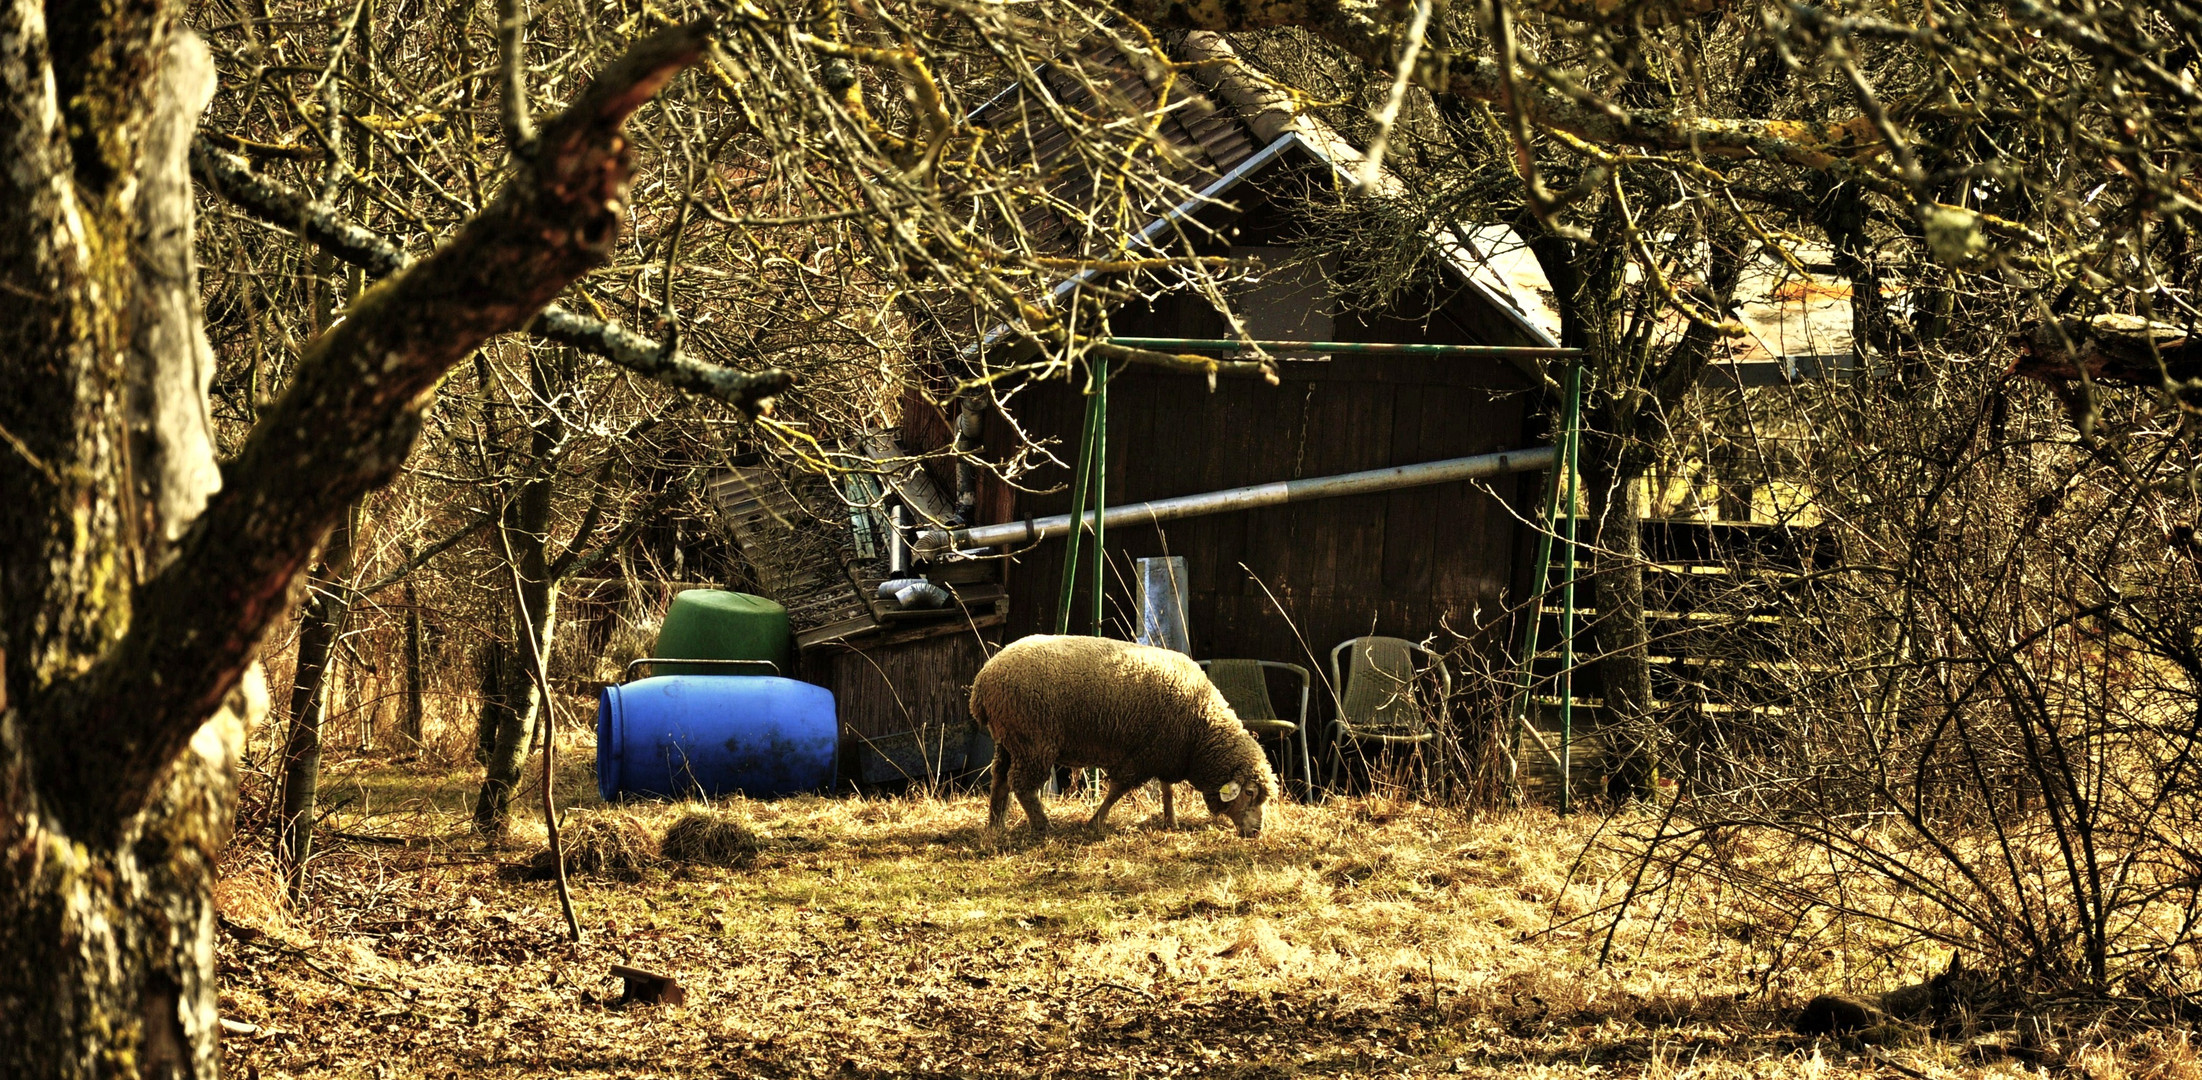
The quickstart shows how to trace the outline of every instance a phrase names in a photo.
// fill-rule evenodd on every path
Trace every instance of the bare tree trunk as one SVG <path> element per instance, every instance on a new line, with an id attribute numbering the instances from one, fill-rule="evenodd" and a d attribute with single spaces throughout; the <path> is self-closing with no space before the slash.
<path id="1" fill-rule="evenodd" d="M 8 883 L 0 900 L 0 1074 L 12 1077 L 211 1077 L 217 1075 L 218 989 L 213 964 L 217 862 L 235 815 L 237 752 L 268 706 L 266 686 L 257 669 L 194 738 L 154 802 L 127 824 L 116 842 L 72 843 L 73 835 L 53 827 L 24 833 L 21 806 L 7 804 L 0 830 L 12 849 L 0 862 Z M 23 775 L 0 776 L 0 787 L 16 789 Z"/>
<path id="2" fill-rule="evenodd" d="M 1884 292 L 1877 247 L 1867 228 L 1871 209 L 1865 193 L 1853 182 L 1838 182 L 1825 177 L 1812 178 L 1814 219 L 1828 237 L 1833 266 L 1852 286 L 1852 339 L 1864 367 L 1869 371 L 1898 363 L 1897 373 L 1916 383 L 1919 372 L 1904 370 L 1906 328 L 1901 325 Z"/>
<path id="3" fill-rule="evenodd" d="M 351 560 L 358 506 L 354 506 L 326 541 L 322 559 L 309 578 L 311 593 L 300 620 L 297 660 L 289 702 L 290 724 L 284 750 L 282 795 L 276 850 L 292 904 L 303 903 L 306 865 L 311 856 L 324 723 L 332 682 L 334 648 L 350 612 L 344 577 Z"/>
<path id="4" fill-rule="evenodd" d="M 501 681 L 508 707 L 500 708 L 485 763 L 485 778 L 477 800 L 475 818 L 477 831 L 489 838 L 502 838 L 509 826 L 511 803 L 533 746 L 538 711 L 546 707 L 532 669 L 531 642 L 548 658 L 556 625 L 556 585 L 550 570 L 549 544 L 554 470 L 520 484 L 502 524 L 517 580 L 518 603 L 512 608 L 512 647 L 506 649 Z M 549 409 L 530 427 L 530 462 L 541 462 L 554 453 L 566 429 L 555 409 Z M 536 402 L 553 402 L 562 360 L 534 351 L 530 353 L 531 387 Z"/>
<path id="5" fill-rule="evenodd" d="M 495 724 L 484 729 L 490 741 L 484 762 L 485 774 L 475 808 L 476 831 L 491 839 L 502 838 L 509 827 L 511 807 L 527 761 L 534 750 L 534 736 L 538 714 L 544 703 L 527 669 L 523 648 L 501 643 L 497 669 L 501 700 L 495 704 L 493 714 L 485 707 L 485 717 L 493 715 Z M 529 615 L 547 651 L 555 621 L 555 590 L 544 588 L 539 580 L 522 581 L 529 594 Z M 513 631 L 524 641 L 529 628 L 521 625 L 517 611 L 513 616 Z M 522 546 L 524 536 L 515 532 L 515 547 Z M 528 563 L 525 553 L 520 555 L 523 568 Z"/>
<path id="6" fill-rule="evenodd" d="M 504 722 L 505 714 L 514 708 L 509 670 L 512 663 L 510 644 L 499 638 L 491 638 L 476 655 L 476 670 L 480 703 L 477 713 L 475 759 L 486 766 L 489 761 L 497 741 L 497 733 Z"/>
<path id="7" fill-rule="evenodd" d="M 1660 733 L 1654 714 L 1649 635 L 1644 598 L 1644 562 L 1642 554 L 1642 508 L 1635 489 L 1644 472 L 1613 436 L 1605 432 L 1585 431 L 1581 464 L 1587 499 L 1590 595 L 1597 615 L 1588 628 L 1595 657 L 1594 669 L 1604 705 L 1597 732 L 1608 758 L 1608 794 L 1617 798 L 1650 795 L 1656 777 Z"/>
<path id="8" fill-rule="evenodd" d="M 405 676 L 405 691 L 399 728 L 401 736 L 414 753 L 419 752 L 424 737 L 423 728 L 425 707 L 423 677 L 423 626 L 416 586 L 408 579 L 403 590 L 406 611 L 404 651 Z"/>
<path id="9" fill-rule="evenodd" d="M 62 722 L 52 706 L 116 640 L 143 597 L 137 590 L 171 563 L 179 539 L 219 485 L 205 394 L 215 365 L 198 319 L 191 192 L 184 164 L 190 130 L 215 89 L 211 56 L 196 36 L 154 32 L 150 78 L 113 98 L 83 87 L 92 49 L 127 21 L 55 29 L 56 78 L 41 74 L 49 41 L 37 4 L 0 2 L 0 155 L 0 290 L 9 314 L 0 321 L 0 426 L 8 442 L 0 454 L 0 733 L 0 1077 L 214 1076 L 218 998 L 212 966 L 215 864 L 234 817 L 237 752 L 267 703 L 257 665 L 197 715 L 134 805 L 99 800 L 87 779 L 128 771 L 113 751 L 142 710 L 93 698 Z M 107 157 L 71 166 L 61 122 L 100 131 Z M 114 169 L 107 188 L 80 185 L 85 170 Z M 134 186 L 134 205 L 111 195 Z"/>
<path id="10" fill-rule="evenodd" d="M 1529 244 L 1554 288 L 1562 317 L 1562 343 L 1582 349 L 1586 376 L 1580 465 L 1586 498 L 1589 589 L 1597 616 L 1588 628 L 1603 705 L 1597 729 L 1609 761 L 1608 792 L 1618 797 L 1653 793 L 1666 735 L 1658 720 L 1651 682 L 1650 641 L 1644 601 L 1643 512 L 1635 488 L 1670 441 L 1665 419 L 1699 381 L 1718 339 L 1714 327 L 1695 322 L 1659 356 L 1630 323 L 1648 316 L 1625 302 L 1627 259 L 1619 239 L 1622 223 L 1609 203 L 1599 239 L 1576 242 L 1539 234 Z M 1726 311 L 1740 271 L 1739 244 L 1718 236 L 1699 303 L 1713 311 Z"/>
<path id="11" fill-rule="evenodd" d="M 321 560 L 309 576 L 309 596 L 300 617 L 297 659 L 289 701 L 289 727 L 284 749 L 281 803 L 275 851 L 293 907 L 304 904 L 307 863 L 311 856 L 324 724 L 333 687 L 333 652 L 351 606 L 344 591 L 360 506 L 354 503 L 324 543 Z M 323 171 L 323 200 L 335 202 L 345 170 L 346 143 L 344 126 L 339 121 L 344 108 L 343 78 L 330 78 L 324 88 L 325 138 L 332 154 Z M 336 259 L 326 251 L 318 251 L 312 261 L 311 311 L 313 330 L 319 335 L 333 325 L 341 304 Z M 352 295 L 359 293 L 356 270 Z"/>

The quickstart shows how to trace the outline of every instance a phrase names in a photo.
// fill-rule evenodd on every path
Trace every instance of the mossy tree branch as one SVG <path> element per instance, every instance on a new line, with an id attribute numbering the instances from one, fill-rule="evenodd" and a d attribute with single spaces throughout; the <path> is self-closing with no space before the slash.
<path id="1" fill-rule="evenodd" d="M 1432 91 L 1485 102 L 1502 102 L 1510 87 L 1526 119 L 1535 126 L 1567 132 L 1594 144 L 1704 153 L 1719 157 L 1768 159 L 1849 178 L 1861 173 L 1855 161 L 1886 149 L 1870 121 L 1862 115 L 1835 122 L 1690 116 L 1674 109 L 1622 107 L 1584 93 L 1571 94 L 1517 74 L 1510 81 L 1498 61 L 1489 57 L 1469 57 L 1431 48 L 1418 63 L 1417 81 Z M 1124 9 L 1150 25 L 1229 33 L 1275 27 L 1301 27 L 1341 47 L 1377 71 L 1391 71 L 1397 63 L 1395 49 L 1413 5 L 1382 0 L 1133 0 Z"/>
<path id="2" fill-rule="evenodd" d="M 608 360 L 660 382 L 722 402 L 752 415 L 769 411 L 773 399 L 795 383 L 793 374 L 777 367 L 748 373 L 700 360 L 611 321 L 589 317 L 551 303 L 526 328 L 531 334 Z M 193 167 L 228 202 L 262 220 L 291 230 L 337 258 L 381 278 L 400 272 L 411 262 L 399 243 L 356 224 L 338 209 L 269 178 L 202 135 L 192 146 Z"/>

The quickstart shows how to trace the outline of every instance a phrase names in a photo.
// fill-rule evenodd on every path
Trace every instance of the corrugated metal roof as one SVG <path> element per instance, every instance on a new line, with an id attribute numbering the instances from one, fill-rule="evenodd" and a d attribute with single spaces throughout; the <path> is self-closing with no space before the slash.
<path id="1" fill-rule="evenodd" d="M 827 479 L 806 473 L 788 477 L 767 465 L 729 469 L 709 480 L 709 489 L 764 594 L 788 608 L 791 624 L 798 631 L 866 615 L 869 610 L 841 567 L 850 553 L 841 549 L 852 542 L 838 510 L 841 500 Z"/>
<path id="2" fill-rule="evenodd" d="M 1102 44 L 1043 72 L 1039 81 L 1049 100 L 1034 100 L 1042 89 L 1019 85 L 972 113 L 972 125 L 1010 134 L 1009 154 L 1041 173 L 1061 170 L 1047 186 L 1049 195 L 1068 206 L 1089 206 L 1093 174 L 1070 160 L 1073 139 L 1055 110 L 1077 115 L 1087 124 L 1120 128 L 1152 126 L 1153 141 L 1144 152 L 1156 167 L 1151 177 L 1158 188 L 1192 191 L 1206 187 L 1254 154 L 1259 147 L 1244 123 L 1209 98 L 1190 78 L 1177 77 L 1165 106 L 1159 88 L 1114 49 Z M 1020 211 L 1020 222 L 1033 242 L 1044 250 L 1069 248 L 1066 235 L 1074 224 L 1069 216 L 1042 203 Z M 1158 204 L 1139 208 L 1146 213 L 1162 214 L 1169 206 Z"/>
<path id="3" fill-rule="evenodd" d="M 1849 358 L 1854 352 L 1851 284 L 1836 274 L 1813 272 L 1807 263 L 1804 273 L 1764 253 L 1746 267 L 1738 284 L 1736 317 L 1751 331 L 1757 352 L 1769 358 Z"/>

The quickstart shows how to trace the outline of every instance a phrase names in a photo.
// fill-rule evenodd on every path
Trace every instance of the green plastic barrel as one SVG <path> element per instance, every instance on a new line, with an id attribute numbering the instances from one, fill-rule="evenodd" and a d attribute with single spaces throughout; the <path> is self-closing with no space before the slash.
<path id="1" fill-rule="evenodd" d="M 775 663 L 781 676 L 792 678 L 792 636 L 787 612 L 782 605 L 764 597 L 721 590 L 686 590 L 674 597 L 661 627 L 652 656 L 677 659 L 766 660 Z M 690 666 L 669 664 L 654 667 L 652 675 L 729 675 L 729 668 L 702 665 Z M 764 674 L 760 668 L 746 674 Z"/>

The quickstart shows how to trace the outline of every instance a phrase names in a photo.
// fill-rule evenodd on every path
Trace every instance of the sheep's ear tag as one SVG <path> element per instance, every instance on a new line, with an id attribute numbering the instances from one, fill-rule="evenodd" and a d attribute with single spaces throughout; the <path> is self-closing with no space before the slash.
<path id="1" fill-rule="evenodd" d="M 1217 793 L 1218 798 L 1225 802 L 1232 802 L 1240 795 L 1241 785 L 1235 781 L 1227 783 L 1220 788 Z"/>

